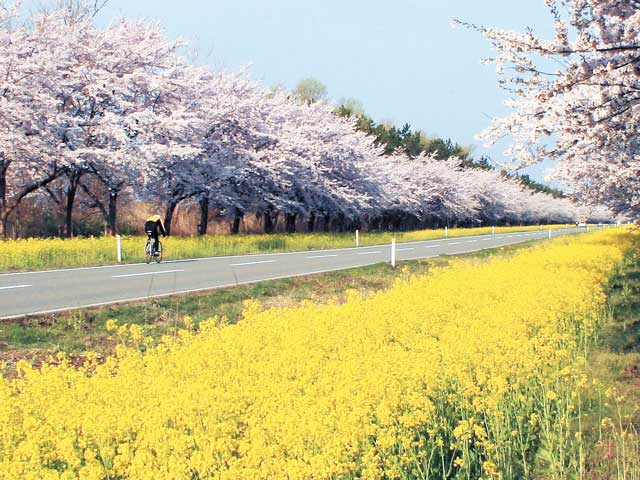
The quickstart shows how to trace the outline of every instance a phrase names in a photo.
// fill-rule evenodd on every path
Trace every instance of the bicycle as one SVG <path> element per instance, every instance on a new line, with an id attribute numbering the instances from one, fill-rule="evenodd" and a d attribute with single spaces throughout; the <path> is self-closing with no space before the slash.
<path id="1" fill-rule="evenodd" d="M 158 248 L 156 252 L 153 251 L 153 245 L 154 241 L 152 237 L 148 237 L 148 239 L 145 245 L 145 259 L 147 264 L 150 264 L 153 259 L 158 263 L 162 262 L 163 249 L 162 242 L 158 239 Z"/>

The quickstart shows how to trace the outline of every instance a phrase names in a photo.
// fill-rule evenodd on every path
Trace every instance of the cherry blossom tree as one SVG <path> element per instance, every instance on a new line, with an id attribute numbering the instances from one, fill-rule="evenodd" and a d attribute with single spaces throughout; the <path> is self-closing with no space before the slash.
<path id="1" fill-rule="evenodd" d="M 575 205 L 567 199 L 556 199 L 546 194 L 532 192 L 515 179 L 496 170 L 464 169 L 460 159 L 454 157 L 444 161 L 424 154 L 413 160 L 401 154 L 386 157 L 387 162 L 381 162 L 380 167 L 388 181 L 386 185 L 387 198 L 393 199 L 386 204 L 387 215 L 400 219 L 407 214 L 414 216 L 425 226 L 453 225 L 457 224 L 472 225 L 490 225 L 549 222 L 572 222 L 577 216 Z"/>
<path id="2" fill-rule="evenodd" d="M 93 197 L 106 215 L 114 232 L 117 195 L 134 174 L 136 157 L 130 154 L 135 140 L 129 116 L 146 107 L 139 94 L 162 70 L 174 67 L 177 43 L 165 41 L 158 27 L 137 22 L 119 22 L 106 29 L 95 27 L 90 10 L 84 10 L 73 2 L 60 9 L 34 15 L 29 24 L 14 30 L 3 28 L 5 52 L 2 64 L 6 72 L 7 85 L 4 89 L 3 116 L 9 145 L 2 148 L 2 179 L 6 179 L 9 166 L 18 159 L 20 163 L 13 165 L 15 172 L 11 174 L 12 205 L 7 205 L 7 188 L 3 189 L 2 214 L 3 222 L 23 198 L 59 178 L 64 178 L 65 232 L 71 236 L 71 221 L 76 196 L 80 187 L 91 194 L 81 180 L 91 174 L 108 188 L 110 200 L 103 204 Z"/>
<path id="3" fill-rule="evenodd" d="M 68 147 L 64 151 L 67 164 L 66 175 L 68 179 L 67 224 L 69 229 L 74 199 L 73 195 L 83 176 L 88 174 L 99 180 L 108 189 L 109 201 L 96 203 L 107 204 L 107 218 L 111 231 L 115 233 L 117 197 L 121 190 L 134 179 L 138 171 L 144 164 L 138 153 L 135 123 L 137 113 L 147 111 L 152 102 L 156 110 L 167 109 L 166 104 L 175 104 L 174 95 L 170 93 L 171 75 L 180 65 L 176 52 L 181 44 L 167 41 L 158 27 L 137 22 L 120 21 L 103 30 L 96 28 L 89 19 L 79 18 L 76 23 L 66 22 L 77 34 L 80 45 L 70 46 L 66 64 L 69 70 L 63 73 L 65 79 L 54 93 L 61 99 L 57 119 L 60 124 L 61 145 Z M 172 115 L 171 120 L 180 116 Z"/>
<path id="4" fill-rule="evenodd" d="M 183 66 L 176 74 L 178 79 L 171 88 L 172 93 L 179 92 L 172 107 L 164 113 L 158 112 L 155 104 L 137 120 L 139 124 L 141 148 L 148 161 L 145 173 L 146 196 L 167 203 L 166 226 L 170 228 L 173 213 L 180 202 L 197 198 L 201 209 L 200 231 L 205 232 L 209 206 L 239 216 L 260 198 L 268 196 L 269 187 L 277 174 L 277 169 L 267 167 L 257 154 L 272 142 L 261 126 L 264 112 L 261 108 L 264 94 L 248 81 L 243 73 L 213 73 L 204 68 Z"/>
<path id="5" fill-rule="evenodd" d="M 466 24 L 480 31 L 493 45 L 497 54 L 485 61 L 496 64 L 501 77 L 499 84 L 513 95 L 507 105 L 514 110 L 510 116 L 496 120 L 481 136 L 491 141 L 507 136 L 511 137 L 512 145 L 506 153 L 514 158 L 518 166 L 527 165 L 549 158 L 559 161 L 556 176 L 564 180 L 580 201 L 604 202 L 618 212 L 638 217 L 640 213 L 640 159 L 636 132 L 639 126 L 640 80 L 640 4 L 635 1 L 601 0 L 546 0 L 556 32 L 550 39 L 541 38 L 531 30 L 520 33 Z"/>
<path id="6" fill-rule="evenodd" d="M 108 42 L 109 50 L 101 55 L 98 69 L 107 73 L 103 84 L 111 86 L 110 110 L 115 116 L 113 122 L 102 125 L 111 130 L 110 136 L 102 136 L 110 139 L 109 148 L 100 150 L 97 154 L 88 157 L 87 167 L 90 175 L 105 187 L 108 200 L 102 201 L 94 196 L 90 190 L 84 189 L 95 201 L 105 215 L 111 234 L 116 232 L 117 198 L 122 191 L 138 181 L 142 171 L 147 165 L 141 152 L 140 131 L 137 114 L 148 111 L 153 105 L 154 110 L 164 112 L 177 107 L 179 101 L 174 89 L 179 82 L 175 77 L 185 67 L 176 53 L 182 43 L 167 41 L 158 26 L 121 20 L 107 28 L 101 36 L 103 42 Z M 170 117 L 179 123 L 185 120 L 178 113 Z"/>
<path id="7" fill-rule="evenodd" d="M 307 217 L 309 230 L 313 229 L 316 217 L 323 217 L 326 228 L 333 219 L 338 229 L 344 228 L 346 222 L 353 222 L 368 209 L 373 207 L 382 190 L 375 177 L 370 159 L 381 155 L 381 150 L 375 146 L 372 138 L 356 131 L 354 120 L 341 118 L 334 114 L 332 106 L 321 102 L 301 105 L 286 98 L 281 91 L 271 98 L 278 106 L 272 110 L 270 125 L 272 135 L 278 139 L 270 153 L 272 163 L 276 159 L 284 160 L 283 171 L 288 173 L 281 179 L 286 188 L 283 192 L 285 203 L 276 207 L 283 211 L 289 220 L 290 228 L 299 214 Z"/>
<path id="8" fill-rule="evenodd" d="M 433 155 L 420 154 L 415 160 L 399 153 L 390 158 L 390 162 L 386 164 L 387 173 L 394 180 L 392 184 L 396 190 L 405 186 L 401 203 L 394 208 L 401 211 L 410 212 L 422 221 L 432 225 L 450 225 L 456 222 L 464 222 L 476 217 L 479 205 L 474 195 L 473 177 L 470 173 L 462 170 L 459 159 L 453 158 L 446 160 L 439 160 Z"/>
<path id="9" fill-rule="evenodd" d="M 26 197 L 52 182 L 63 173 L 63 164 L 55 154 L 57 145 L 50 135 L 50 118 L 55 109 L 55 101 L 41 87 L 53 81 L 55 67 L 51 60 L 51 51 L 41 47 L 55 43 L 56 34 L 36 22 L 32 29 L 18 23 L 20 12 L 15 5 L 10 8 L 0 2 L 0 132 L 0 220 L 3 234 L 7 236 L 9 217 Z"/>

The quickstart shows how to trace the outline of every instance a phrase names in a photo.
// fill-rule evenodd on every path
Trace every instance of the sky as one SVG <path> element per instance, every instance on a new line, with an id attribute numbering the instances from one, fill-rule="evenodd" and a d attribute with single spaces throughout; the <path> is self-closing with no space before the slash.
<path id="1" fill-rule="evenodd" d="M 475 31 L 451 26 L 453 17 L 480 25 L 520 30 L 530 27 L 537 33 L 551 33 L 551 18 L 542 0 L 454 0 L 444 1 L 422 0 L 324 0 L 320 1 L 276 0 L 110 0 L 98 18 L 103 25 L 121 16 L 140 18 L 158 22 L 170 37 L 186 39 L 201 61 L 215 68 L 236 69 L 249 65 L 252 77 L 269 86 L 277 85 L 292 88 L 303 78 L 312 77 L 327 85 L 330 99 L 357 98 L 375 121 L 389 120 L 398 125 L 406 123 L 429 134 L 449 138 L 463 145 L 472 145 L 475 156 L 488 155 L 497 161 L 504 161 L 504 145 L 487 149 L 474 136 L 488 126 L 492 117 L 503 116 L 508 112 L 502 105 L 506 97 L 498 87 L 494 65 L 481 65 L 481 59 L 492 54 L 491 45 Z M 548 164 L 525 171 L 538 180 L 543 180 Z"/>

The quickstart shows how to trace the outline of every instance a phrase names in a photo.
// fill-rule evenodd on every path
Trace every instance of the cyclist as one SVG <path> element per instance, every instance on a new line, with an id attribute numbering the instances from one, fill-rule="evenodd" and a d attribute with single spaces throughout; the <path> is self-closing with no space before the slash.
<path id="1" fill-rule="evenodd" d="M 148 218 L 145 223 L 144 226 L 145 231 L 149 239 L 153 239 L 154 241 L 152 248 L 152 255 L 157 257 L 158 253 L 159 239 L 159 235 L 162 234 L 166 239 L 166 232 L 160 215 L 156 214 Z"/>

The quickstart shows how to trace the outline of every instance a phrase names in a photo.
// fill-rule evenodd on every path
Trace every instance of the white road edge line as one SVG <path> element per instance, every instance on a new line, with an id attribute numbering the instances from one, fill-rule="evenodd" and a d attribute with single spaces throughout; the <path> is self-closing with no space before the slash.
<path id="1" fill-rule="evenodd" d="M 13 285 L 15 286 L 10 286 L 0 287 L 0 290 L 7 290 L 16 289 L 29 288 L 33 286 L 31 285 Z"/>
<path id="2" fill-rule="evenodd" d="M 119 278 L 136 277 L 140 276 L 157 275 L 162 274 L 177 273 L 186 271 L 184 270 L 166 270 L 164 271 L 145 272 L 143 273 L 130 274 L 116 275 L 112 276 L 112 278 Z"/>
<path id="3" fill-rule="evenodd" d="M 231 264 L 229 265 L 233 267 L 238 266 L 244 266 L 261 264 L 272 263 L 276 262 L 278 260 L 266 260 L 264 261 L 259 261 L 240 263 L 235 264 Z"/>
<path id="4" fill-rule="evenodd" d="M 305 259 L 318 259 L 334 257 L 338 257 L 338 255 L 336 254 L 332 254 L 328 255 L 322 255 L 310 256 L 306 256 Z"/>

